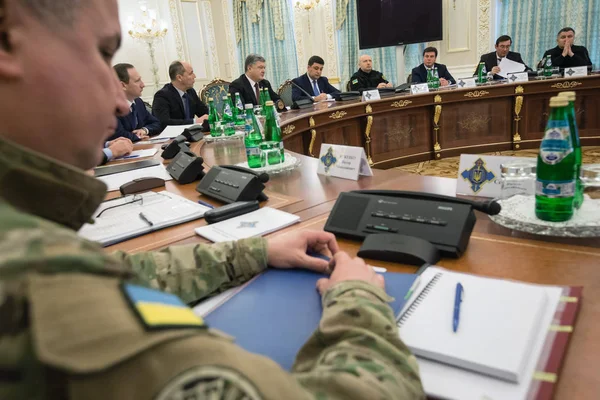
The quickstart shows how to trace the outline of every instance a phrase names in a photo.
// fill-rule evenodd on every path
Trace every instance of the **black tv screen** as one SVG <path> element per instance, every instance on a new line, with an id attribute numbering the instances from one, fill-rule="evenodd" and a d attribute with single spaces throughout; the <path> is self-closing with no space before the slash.
<path id="1" fill-rule="evenodd" d="M 357 11 L 359 35 L 359 48 L 363 49 L 442 40 L 442 0 L 357 0 Z"/>

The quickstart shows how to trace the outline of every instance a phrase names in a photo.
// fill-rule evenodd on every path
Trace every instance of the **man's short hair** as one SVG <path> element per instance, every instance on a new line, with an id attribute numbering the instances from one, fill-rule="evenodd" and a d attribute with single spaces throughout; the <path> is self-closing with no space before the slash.
<path id="1" fill-rule="evenodd" d="M 308 61 L 308 66 L 311 66 L 316 63 L 322 65 L 326 64 L 325 63 L 323 59 L 319 56 L 313 55 L 315 56 L 310 57 Z"/>
<path id="2" fill-rule="evenodd" d="M 124 83 L 128 84 L 130 80 L 130 78 L 128 70 L 134 68 L 134 66 L 130 64 L 126 63 L 120 63 L 113 66 L 113 68 L 117 75 L 119 80 Z"/>
<path id="3" fill-rule="evenodd" d="M 20 0 L 20 3 L 30 11 L 39 20 L 43 22 L 57 22 L 68 25 L 72 25 L 75 19 L 76 12 L 87 2 L 80 0 Z M 0 1 L 0 5 L 3 5 L 3 1 Z"/>
<path id="4" fill-rule="evenodd" d="M 170 64 L 169 69 L 169 76 L 172 82 L 176 80 L 178 75 L 183 75 L 185 72 L 185 68 L 181 62 L 179 61 L 175 61 Z"/>
<path id="5" fill-rule="evenodd" d="M 265 58 L 257 54 L 250 54 L 246 57 L 245 62 L 244 71 L 247 71 L 250 66 L 258 62 L 266 62 Z"/>
<path id="6" fill-rule="evenodd" d="M 501 35 L 503 36 L 498 37 L 496 41 L 496 46 L 498 46 L 500 42 L 510 41 L 512 45 L 512 38 L 510 36 L 506 35 Z"/>
<path id="7" fill-rule="evenodd" d="M 428 47 L 423 50 L 423 55 L 424 57 L 425 53 L 434 52 L 437 59 L 438 53 L 438 52 L 437 48 L 433 47 Z"/>
<path id="8" fill-rule="evenodd" d="M 575 30 L 573 28 L 569 27 L 565 27 L 563 28 L 558 32 L 557 37 L 561 35 L 560 34 L 564 32 L 568 32 L 572 31 L 575 36 Z"/>

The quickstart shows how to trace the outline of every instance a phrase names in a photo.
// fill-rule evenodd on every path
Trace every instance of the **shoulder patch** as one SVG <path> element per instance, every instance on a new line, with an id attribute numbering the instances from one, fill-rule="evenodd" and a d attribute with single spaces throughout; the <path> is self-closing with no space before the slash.
<path id="1" fill-rule="evenodd" d="M 203 399 L 230 399 L 230 398 L 250 400 L 260 400 L 263 398 L 251 382 L 244 376 L 235 371 L 216 366 L 197 366 L 189 369 L 183 372 L 168 382 L 155 398 L 157 400 Z"/>
<path id="2" fill-rule="evenodd" d="M 132 284 L 122 283 L 121 288 L 126 299 L 147 330 L 191 328 L 205 328 L 206 326 L 202 318 L 198 316 L 176 295 Z"/>
<path id="3" fill-rule="evenodd" d="M 382 74 L 381 76 L 383 80 L 387 80 L 385 76 L 385 75 Z"/>
<path id="4" fill-rule="evenodd" d="M 354 79 L 353 81 L 352 79 L 352 84 L 357 84 L 358 83 L 358 79 Z"/>

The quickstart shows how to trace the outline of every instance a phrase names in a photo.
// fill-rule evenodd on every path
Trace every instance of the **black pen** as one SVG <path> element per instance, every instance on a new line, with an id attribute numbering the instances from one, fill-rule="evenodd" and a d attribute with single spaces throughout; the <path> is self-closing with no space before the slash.
<path id="1" fill-rule="evenodd" d="M 139 216 L 140 218 L 150 226 L 151 226 L 155 225 L 141 212 L 140 211 Z"/>

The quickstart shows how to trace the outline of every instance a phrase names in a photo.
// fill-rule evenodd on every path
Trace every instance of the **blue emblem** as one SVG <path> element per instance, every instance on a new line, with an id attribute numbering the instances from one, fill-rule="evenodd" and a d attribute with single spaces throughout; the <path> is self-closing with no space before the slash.
<path id="1" fill-rule="evenodd" d="M 250 228 L 255 228 L 258 223 L 258 221 L 241 221 L 240 224 L 237 229 Z"/>
<path id="2" fill-rule="evenodd" d="M 333 154 L 333 148 L 329 147 L 326 154 L 320 158 L 320 160 L 324 166 L 324 171 L 327 173 L 332 166 L 336 164 L 337 160 L 337 159 Z"/>
<path id="3" fill-rule="evenodd" d="M 465 170 L 460 174 L 463 178 L 471 183 L 471 188 L 474 193 L 479 192 L 486 183 L 495 180 L 495 174 L 485 168 L 485 162 L 480 158 L 474 162 L 474 166 L 470 170 Z"/>

